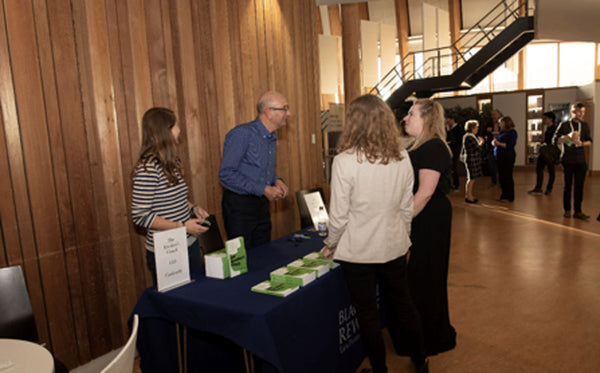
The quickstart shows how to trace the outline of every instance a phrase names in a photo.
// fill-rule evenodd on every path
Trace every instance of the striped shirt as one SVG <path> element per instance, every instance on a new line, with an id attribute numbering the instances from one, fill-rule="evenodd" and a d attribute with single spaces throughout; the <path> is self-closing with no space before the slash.
<path id="1" fill-rule="evenodd" d="M 177 175 L 179 181 L 177 185 L 170 185 L 166 176 L 158 161 L 154 158 L 146 163 L 146 170 L 143 164 L 137 164 L 133 179 L 132 210 L 132 216 L 134 224 L 147 229 L 145 245 L 147 250 L 154 252 L 154 245 L 153 234 L 159 230 L 150 228 L 156 216 L 159 216 L 164 219 L 176 222 L 186 222 L 191 216 L 188 204 L 188 187 L 182 177 L 178 174 Z"/>

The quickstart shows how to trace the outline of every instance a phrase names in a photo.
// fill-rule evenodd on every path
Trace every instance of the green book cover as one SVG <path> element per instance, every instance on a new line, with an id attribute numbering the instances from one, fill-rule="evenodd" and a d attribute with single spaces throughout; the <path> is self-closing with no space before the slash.
<path id="1" fill-rule="evenodd" d="M 234 277 L 247 272 L 247 257 L 245 247 L 244 238 L 240 236 L 235 238 L 231 240 L 226 241 L 225 245 L 225 249 L 230 263 L 231 277 Z"/>
<path id="2" fill-rule="evenodd" d="M 222 279 L 231 277 L 231 275 L 229 258 L 225 250 L 226 249 L 222 249 L 205 255 L 205 268 L 206 276 L 209 277 Z"/>
<path id="3" fill-rule="evenodd" d="M 309 259 L 318 260 L 328 264 L 330 268 L 331 269 L 335 268 L 339 266 L 339 263 L 334 262 L 333 260 L 326 260 L 321 252 L 314 252 L 304 256 L 304 259 Z"/>
<path id="4" fill-rule="evenodd" d="M 294 286 L 283 283 L 274 283 L 268 280 L 260 283 L 252 287 L 250 291 L 281 297 L 285 297 L 290 294 L 297 290 L 298 290 L 299 286 Z"/>
<path id="5" fill-rule="evenodd" d="M 294 286 L 304 286 L 311 282 L 315 280 L 316 276 L 314 270 L 310 269 L 295 267 L 283 267 L 271 272 L 270 277 L 271 281 L 277 283 L 283 283 Z"/>
<path id="6" fill-rule="evenodd" d="M 302 258 L 304 259 L 298 259 L 288 264 L 288 267 L 298 267 L 310 269 L 315 271 L 316 277 L 320 277 L 329 272 L 330 267 L 328 263 L 324 261 L 316 259 Z"/>

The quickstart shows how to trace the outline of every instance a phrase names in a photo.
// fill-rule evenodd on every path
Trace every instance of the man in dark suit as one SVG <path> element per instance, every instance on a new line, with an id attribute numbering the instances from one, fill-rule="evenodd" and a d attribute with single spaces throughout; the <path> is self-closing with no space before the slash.
<path id="1" fill-rule="evenodd" d="M 451 115 L 447 115 L 446 118 L 447 142 L 452 152 L 452 190 L 459 190 L 459 172 L 460 162 L 459 157 L 462 147 L 462 139 L 465 133 L 461 125 L 455 122 L 455 118 Z"/>
<path id="2" fill-rule="evenodd" d="M 542 189 L 544 173 L 544 168 L 548 167 L 549 178 L 545 194 L 547 195 L 551 194 L 555 178 L 555 166 L 547 160 L 540 154 L 537 159 L 537 168 L 536 166 L 537 180 L 534 188 L 527 193 L 534 195 L 542 195 Z M 557 127 L 555 123 L 556 115 L 552 112 L 545 112 L 542 117 L 542 124 L 544 131 L 542 146 L 551 146 L 553 137 Z"/>
<path id="3" fill-rule="evenodd" d="M 555 134 L 554 139 L 555 143 L 563 146 L 562 162 L 565 182 L 563 197 L 564 217 L 568 218 L 572 217 L 578 219 L 587 220 L 591 217 L 582 212 L 583 188 L 587 170 L 587 161 L 585 156 L 584 147 L 591 147 L 592 140 L 589 125 L 583 121 L 586 109 L 584 103 L 574 103 L 571 108 L 571 119 L 561 123 Z M 571 216 L 571 196 L 573 193 L 573 202 L 574 214 Z"/>

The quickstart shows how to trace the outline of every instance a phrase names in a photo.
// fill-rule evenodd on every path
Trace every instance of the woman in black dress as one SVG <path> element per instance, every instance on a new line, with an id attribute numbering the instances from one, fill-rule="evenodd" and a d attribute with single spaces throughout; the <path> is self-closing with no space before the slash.
<path id="1" fill-rule="evenodd" d="M 446 195 L 451 189 L 451 167 L 452 159 L 451 152 L 445 140 L 446 136 L 444 125 L 444 111 L 440 104 L 428 99 L 420 99 L 415 102 L 404 119 L 406 131 L 415 141 L 408 151 L 414 170 L 414 211 L 411 232 L 412 243 L 408 268 L 409 284 L 413 298 L 421 316 L 427 355 L 433 355 L 454 348 L 456 343 L 456 333 L 449 319 L 447 291 L 447 282 L 450 246 L 452 207 Z"/>

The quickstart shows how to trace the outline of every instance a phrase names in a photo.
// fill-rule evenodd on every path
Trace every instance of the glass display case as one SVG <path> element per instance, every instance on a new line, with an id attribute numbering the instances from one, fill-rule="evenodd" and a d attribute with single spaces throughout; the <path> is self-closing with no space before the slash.
<path id="1" fill-rule="evenodd" d="M 526 162 L 529 164 L 536 163 L 540 146 L 543 141 L 542 121 L 543 107 L 543 94 L 529 94 L 527 97 L 527 123 L 526 127 L 527 131 L 527 149 Z"/>

